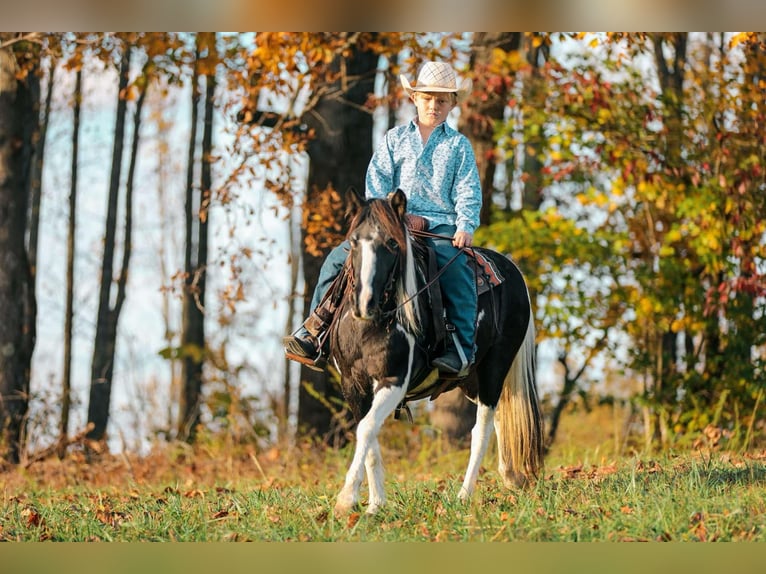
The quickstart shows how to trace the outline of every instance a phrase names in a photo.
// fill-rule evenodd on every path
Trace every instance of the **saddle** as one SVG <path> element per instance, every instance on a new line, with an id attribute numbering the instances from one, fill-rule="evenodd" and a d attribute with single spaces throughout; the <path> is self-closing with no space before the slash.
<path id="1" fill-rule="evenodd" d="M 437 268 L 435 251 L 424 241 L 418 240 L 415 254 L 422 262 L 422 268 L 426 270 L 425 282 L 428 287 L 428 293 L 431 306 L 432 323 L 434 335 L 433 340 L 429 347 L 431 354 L 436 355 L 444 351 L 448 333 L 454 332 L 454 326 L 446 321 L 445 311 L 442 299 L 442 291 L 439 279 L 441 273 Z M 468 256 L 466 261 L 473 272 L 476 282 L 477 295 L 479 296 L 489 291 L 494 287 L 502 283 L 505 279 L 492 261 L 486 257 L 477 249 L 467 248 L 462 251 Z M 414 236 L 420 239 L 428 236 L 428 222 L 424 218 L 407 214 L 407 225 Z"/>

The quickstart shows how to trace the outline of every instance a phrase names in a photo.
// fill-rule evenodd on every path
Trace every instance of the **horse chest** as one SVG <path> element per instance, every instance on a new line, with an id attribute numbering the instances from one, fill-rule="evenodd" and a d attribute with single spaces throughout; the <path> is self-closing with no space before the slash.
<path id="1" fill-rule="evenodd" d="M 348 332 L 338 337 L 336 353 L 339 370 L 344 377 L 360 381 L 404 381 L 411 368 L 411 361 L 412 355 L 410 347 L 402 342 L 402 335 L 394 329 L 377 329 L 358 330 L 354 333 Z"/>

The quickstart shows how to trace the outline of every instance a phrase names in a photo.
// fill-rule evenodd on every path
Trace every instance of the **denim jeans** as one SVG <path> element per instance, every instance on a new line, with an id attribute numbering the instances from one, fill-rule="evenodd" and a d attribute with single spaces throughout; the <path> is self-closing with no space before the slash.
<path id="1" fill-rule="evenodd" d="M 451 264 L 445 270 L 440 277 L 440 281 L 446 313 L 448 321 L 455 325 L 458 339 L 467 359 L 471 361 L 474 355 L 474 348 L 477 296 L 474 274 L 466 260 L 467 255 L 462 254 Z M 315 311 L 329 287 L 340 272 L 346 260 L 350 248 L 348 241 L 344 240 L 330 252 L 323 263 L 312 299 L 310 311 Z M 433 248 L 436 256 L 438 269 L 440 269 L 455 256 L 459 249 L 452 245 L 451 240 L 431 238 L 426 238 L 426 242 Z M 456 230 L 456 226 L 440 225 L 430 230 L 431 233 L 452 237 Z"/>

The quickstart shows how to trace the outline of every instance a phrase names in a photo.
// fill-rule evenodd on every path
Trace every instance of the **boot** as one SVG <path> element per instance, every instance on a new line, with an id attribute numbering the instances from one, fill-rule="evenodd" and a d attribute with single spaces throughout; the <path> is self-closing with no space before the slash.
<path id="1" fill-rule="evenodd" d="M 320 351 L 318 341 L 302 326 L 293 334 L 287 337 L 283 338 L 283 344 L 285 348 L 285 353 L 288 358 L 299 362 L 317 371 L 322 371 L 326 362 Z"/>
<path id="2" fill-rule="evenodd" d="M 443 355 L 435 359 L 431 362 L 432 367 L 436 368 L 441 372 L 457 376 L 455 378 L 464 378 L 468 374 L 470 363 L 463 364 L 461 357 L 456 348 L 453 344 L 448 344 L 448 347 Z"/>

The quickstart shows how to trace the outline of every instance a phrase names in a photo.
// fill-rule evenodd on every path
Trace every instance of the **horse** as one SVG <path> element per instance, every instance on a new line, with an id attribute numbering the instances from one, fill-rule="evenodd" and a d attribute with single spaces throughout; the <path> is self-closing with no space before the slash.
<path id="1" fill-rule="evenodd" d="M 422 242 L 407 225 L 407 197 L 398 189 L 386 198 L 365 200 L 351 187 L 348 194 L 349 231 L 348 284 L 330 332 L 329 361 L 339 373 L 342 392 L 357 425 L 355 450 L 334 508 L 336 515 L 348 513 L 359 501 L 359 491 L 366 469 L 369 491 L 367 514 L 374 514 L 386 504 L 383 469 L 378 435 L 386 418 L 411 400 L 436 396 L 446 388 L 458 386 L 477 407 L 476 423 L 471 432 L 469 463 L 457 498 L 466 503 L 474 492 L 481 463 L 494 429 L 498 443 L 498 470 L 506 487 L 522 486 L 537 476 L 543 461 L 543 425 L 535 378 L 535 331 L 528 289 L 519 268 L 508 258 L 490 249 L 474 248 L 491 261 L 506 280 L 478 297 L 475 361 L 465 379 L 451 380 L 429 366 L 429 338 L 433 336 L 433 324 L 428 319 L 427 275 L 422 260 L 415 255 Z"/>

